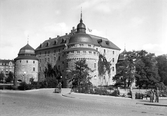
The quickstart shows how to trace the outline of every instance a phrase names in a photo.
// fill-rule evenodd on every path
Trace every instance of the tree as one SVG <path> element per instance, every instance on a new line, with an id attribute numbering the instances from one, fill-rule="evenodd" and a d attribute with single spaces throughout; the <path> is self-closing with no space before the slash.
<path id="1" fill-rule="evenodd" d="M 45 78 L 46 86 L 49 87 L 56 87 L 59 81 L 60 83 L 61 79 L 61 73 L 58 69 L 56 65 L 53 67 L 52 66 L 49 62 L 47 65 L 47 67 L 45 67 L 44 74 L 45 74 Z"/>
<path id="2" fill-rule="evenodd" d="M 13 72 L 10 71 L 8 77 L 6 78 L 6 82 L 12 82 L 13 80 L 14 75 Z"/>
<path id="3" fill-rule="evenodd" d="M 158 72 L 161 78 L 160 81 L 164 83 L 166 86 L 167 84 L 167 55 L 161 55 L 157 57 L 156 57 L 158 69 Z"/>
<path id="4" fill-rule="evenodd" d="M 110 76 L 111 69 L 110 71 L 110 69 L 111 63 L 106 60 L 108 59 L 104 58 L 106 57 L 101 54 L 99 55 L 98 68 L 99 76 L 103 76 L 107 71 Z"/>
<path id="5" fill-rule="evenodd" d="M 127 87 L 131 89 L 132 89 L 132 83 L 134 82 L 135 74 L 135 62 L 136 60 L 135 53 L 134 51 L 132 52 L 124 52 L 120 55 L 123 55 L 124 59 L 123 61 L 119 61 L 117 64 L 117 72 L 115 76 L 113 78 L 114 81 L 116 81 L 116 84 L 114 85 L 118 86 L 123 85 L 125 89 L 126 87 L 127 89 Z"/>
<path id="6" fill-rule="evenodd" d="M 140 88 L 146 88 L 155 87 L 157 83 L 161 82 L 160 81 L 160 77 L 158 73 L 158 70 L 156 58 L 154 54 L 146 52 L 147 51 L 141 50 L 136 52 L 137 58 L 138 59 L 136 63 L 136 86 L 138 86 Z"/>
<path id="7" fill-rule="evenodd" d="M 75 69 L 70 71 L 69 74 L 71 76 L 68 76 L 69 82 L 71 82 L 73 88 L 78 88 L 78 92 L 83 92 L 82 90 L 84 90 L 84 93 L 86 90 L 87 92 L 89 88 L 92 84 L 90 81 L 91 78 L 89 74 L 89 70 L 90 72 L 91 70 L 86 63 L 86 60 L 78 60 L 80 61 L 76 61 L 75 64 Z"/>
<path id="8" fill-rule="evenodd" d="M 5 75 L 2 70 L 0 73 L 0 82 L 4 82 L 3 81 L 5 77 Z"/>

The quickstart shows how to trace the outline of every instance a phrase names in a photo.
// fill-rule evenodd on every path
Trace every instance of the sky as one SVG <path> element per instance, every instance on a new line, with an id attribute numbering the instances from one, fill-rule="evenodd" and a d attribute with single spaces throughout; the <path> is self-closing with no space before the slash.
<path id="1" fill-rule="evenodd" d="M 87 28 L 87 33 L 107 38 L 119 47 L 122 52 L 125 47 L 127 51 L 138 50 L 145 50 L 150 53 L 155 53 L 156 57 L 158 55 L 167 54 L 167 0 L 0 0 L 0 59 L 12 59 L 16 58 L 20 49 L 28 43 L 35 49 L 42 43 L 50 37 L 53 38 L 59 35 L 63 35 L 66 33 L 70 33 L 72 27 L 76 27 L 79 22 L 80 18 L 81 10 L 82 8 L 82 15 L 83 21 Z M 92 30 L 90 33 L 88 30 L 88 28 Z"/>

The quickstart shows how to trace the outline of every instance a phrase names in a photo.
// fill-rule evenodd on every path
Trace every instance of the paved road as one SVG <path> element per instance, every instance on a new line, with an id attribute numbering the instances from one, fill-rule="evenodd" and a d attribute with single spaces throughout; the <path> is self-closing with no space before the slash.
<path id="1" fill-rule="evenodd" d="M 88 99 L 79 99 L 64 97 L 60 95 L 62 94 L 53 93 L 53 89 L 45 89 L 43 90 L 36 91 L 20 92 L 15 92 L 11 91 L 3 92 L 5 91 L 0 91 L 0 116 L 159 116 L 166 116 L 167 112 L 165 107 L 145 106 L 140 104 L 136 104 L 136 102 L 132 100 L 119 99 L 115 98 L 112 99 L 108 102 L 101 100 L 99 100 L 93 97 L 89 97 Z"/>

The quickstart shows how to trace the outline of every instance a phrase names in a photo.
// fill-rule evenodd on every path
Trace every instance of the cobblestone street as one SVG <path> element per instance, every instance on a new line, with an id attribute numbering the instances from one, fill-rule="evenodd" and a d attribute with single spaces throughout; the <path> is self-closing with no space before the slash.
<path id="1" fill-rule="evenodd" d="M 166 107 L 156 106 L 150 106 L 141 104 L 137 104 L 137 100 L 126 99 L 114 98 L 104 97 L 86 96 L 83 95 L 81 99 L 73 98 L 62 96 L 63 95 L 57 93 L 53 93 L 54 89 L 40 89 L 42 90 L 32 91 L 27 91 L 23 92 L 17 91 L 0 91 L 0 115 L 3 116 L 155 116 L 162 115 L 166 116 L 167 112 Z"/>

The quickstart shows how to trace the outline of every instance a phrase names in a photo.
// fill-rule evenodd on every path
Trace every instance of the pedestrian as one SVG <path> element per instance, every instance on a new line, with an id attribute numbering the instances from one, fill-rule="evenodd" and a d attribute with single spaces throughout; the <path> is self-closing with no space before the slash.
<path id="1" fill-rule="evenodd" d="M 61 82 L 59 82 L 57 88 L 58 86 L 59 92 L 60 94 L 61 92 L 62 85 Z"/>
<path id="2" fill-rule="evenodd" d="M 154 98 L 154 92 L 151 88 L 150 93 L 150 102 L 153 102 Z"/>
<path id="3" fill-rule="evenodd" d="M 155 102 L 157 102 L 158 104 L 159 100 L 159 89 L 157 87 L 155 90 Z"/>

